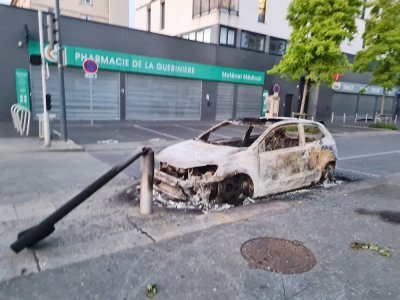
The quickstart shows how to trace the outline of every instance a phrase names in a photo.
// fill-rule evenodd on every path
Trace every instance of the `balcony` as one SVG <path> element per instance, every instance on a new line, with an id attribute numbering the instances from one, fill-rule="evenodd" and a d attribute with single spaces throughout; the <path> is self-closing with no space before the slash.
<path id="1" fill-rule="evenodd" d="M 216 11 L 218 11 L 230 14 L 237 15 L 239 14 L 239 0 L 193 0 L 193 17 L 198 17 Z"/>

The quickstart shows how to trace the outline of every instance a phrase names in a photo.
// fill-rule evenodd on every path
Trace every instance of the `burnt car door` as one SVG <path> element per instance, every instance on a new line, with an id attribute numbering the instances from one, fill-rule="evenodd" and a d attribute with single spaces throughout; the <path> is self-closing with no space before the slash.
<path id="1" fill-rule="evenodd" d="M 307 153 L 307 172 L 305 172 L 306 179 L 310 184 L 313 182 L 318 182 L 321 176 L 321 173 L 326 164 L 336 160 L 333 150 L 329 146 L 327 139 L 330 137 L 326 137 L 323 131 L 317 124 L 310 124 L 302 124 L 301 135 L 304 135 L 304 140 L 305 144 L 304 147 Z"/>
<path id="2" fill-rule="evenodd" d="M 295 189 L 306 185 L 303 176 L 305 171 L 307 171 L 307 161 L 306 152 L 304 148 L 304 143 L 299 133 L 299 125 L 296 123 L 276 127 L 265 136 L 258 145 L 259 165 L 259 196 L 267 195 Z"/>

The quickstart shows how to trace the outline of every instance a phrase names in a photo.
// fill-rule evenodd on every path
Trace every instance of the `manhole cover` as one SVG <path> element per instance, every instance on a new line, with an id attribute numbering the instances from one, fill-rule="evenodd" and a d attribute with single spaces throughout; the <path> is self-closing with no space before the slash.
<path id="1" fill-rule="evenodd" d="M 259 238 L 255 238 L 245 242 L 241 247 L 241 255 L 249 262 L 249 266 L 253 268 L 258 268 L 278 273 L 289 274 L 294 274 L 306 272 L 312 269 L 316 264 L 316 260 L 312 252 L 305 247 L 300 242 L 268 237 L 263 237 Z"/>

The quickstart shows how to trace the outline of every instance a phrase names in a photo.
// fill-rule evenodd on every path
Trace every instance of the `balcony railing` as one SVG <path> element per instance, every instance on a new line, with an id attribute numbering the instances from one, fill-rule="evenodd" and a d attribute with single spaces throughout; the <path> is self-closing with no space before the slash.
<path id="1" fill-rule="evenodd" d="M 218 10 L 231 14 L 238 15 L 239 11 L 239 0 L 193 0 L 193 16 L 200 16 L 204 14 L 208 14 L 213 11 Z"/>

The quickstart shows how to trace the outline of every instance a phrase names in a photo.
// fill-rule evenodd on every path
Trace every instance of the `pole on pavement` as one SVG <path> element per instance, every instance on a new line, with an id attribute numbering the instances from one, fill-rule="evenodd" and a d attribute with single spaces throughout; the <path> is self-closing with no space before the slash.
<path id="1" fill-rule="evenodd" d="M 154 167 L 154 152 L 150 149 L 146 152 L 145 152 L 141 159 L 141 183 L 140 206 L 140 214 L 147 215 L 151 214 L 152 212 L 153 189 Z"/>
<path id="2" fill-rule="evenodd" d="M 60 27 L 60 9 L 59 0 L 55 0 L 55 14 L 56 22 L 55 20 L 56 37 L 58 44 L 58 69 L 60 89 L 60 110 L 61 116 L 60 114 L 61 132 L 61 138 L 63 141 L 67 141 L 68 137 L 67 129 L 66 112 L 65 90 L 64 81 L 64 70 L 63 53 L 63 49 L 61 37 Z"/>
<path id="3" fill-rule="evenodd" d="M 49 115 L 48 113 L 46 103 L 46 95 L 47 91 L 46 80 L 46 72 L 45 61 L 44 48 L 43 25 L 43 12 L 39 10 L 38 13 L 39 35 L 40 48 L 41 58 L 41 67 L 42 85 L 43 107 L 43 113 L 44 145 L 47 147 L 51 146 L 50 133 Z"/>

